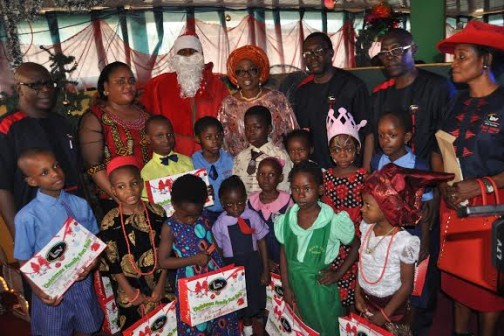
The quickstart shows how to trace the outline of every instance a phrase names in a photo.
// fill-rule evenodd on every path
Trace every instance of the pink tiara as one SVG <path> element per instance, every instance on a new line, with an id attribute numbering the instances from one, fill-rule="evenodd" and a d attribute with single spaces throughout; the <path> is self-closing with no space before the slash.
<path id="1" fill-rule="evenodd" d="M 360 146 L 361 144 L 359 137 L 358 131 L 367 124 L 367 120 L 363 120 L 358 124 L 356 124 L 353 117 L 351 113 L 346 110 L 345 108 L 341 107 L 338 110 L 339 115 L 336 117 L 332 106 L 329 110 L 328 115 L 326 120 L 327 136 L 329 144 L 333 137 L 344 134 L 354 137 L 358 142 Z"/>

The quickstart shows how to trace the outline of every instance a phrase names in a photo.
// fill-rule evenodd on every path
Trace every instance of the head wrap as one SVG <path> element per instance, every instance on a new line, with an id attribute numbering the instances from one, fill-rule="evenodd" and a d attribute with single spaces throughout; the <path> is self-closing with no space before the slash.
<path id="1" fill-rule="evenodd" d="M 116 156 L 107 164 L 106 171 L 108 177 L 111 173 L 111 172 L 121 167 L 128 166 L 134 166 L 140 169 L 140 168 L 136 159 L 132 156 Z"/>
<path id="2" fill-rule="evenodd" d="M 269 60 L 265 52 L 260 48 L 256 46 L 252 45 L 247 45 L 234 50 L 229 56 L 227 62 L 227 75 L 230 81 L 235 85 L 237 85 L 237 79 L 235 73 L 236 67 L 239 62 L 246 59 L 251 61 L 258 67 L 260 72 L 259 77 L 260 83 L 264 84 L 268 80 L 269 76 Z"/>
<path id="3" fill-rule="evenodd" d="M 343 134 L 348 135 L 356 139 L 360 146 L 361 144 L 359 137 L 358 131 L 367 124 L 367 120 L 363 120 L 358 124 L 356 124 L 352 115 L 346 109 L 342 107 L 338 109 L 338 116 L 334 116 L 334 110 L 331 105 L 329 110 L 328 115 L 326 119 L 326 125 L 328 142 L 330 143 L 333 137 Z"/>
<path id="4" fill-rule="evenodd" d="M 424 192 L 424 187 L 438 183 L 454 179 L 454 174 L 429 172 L 412 169 L 402 168 L 390 162 L 380 170 L 373 173 L 366 180 L 363 186 L 362 193 L 367 193 L 374 197 L 385 217 L 391 225 L 396 226 L 415 225 L 420 220 L 422 203 L 421 199 Z"/>
<path id="5" fill-rule="evenodd" d="M 464 29 L 437 43 L 437 49 L 444 53 L 449 53 L 453 54 L 457 44 L 470 44 L 489 47 L 503 51 L 504 51 L 504 27 L 489 24 L 475 20 L 471 20 Z"/>
<path id="6" fill-rule="evenodd" d="M 185 33 L 185 34 L 178 37 L 175 42 L 173 46 L 174 53 L 177 54 L 180 50 L 185 49 L 192 49 L 202 54 L 203 52 L 201 43 L 197 35 L 193 33 Z"/>

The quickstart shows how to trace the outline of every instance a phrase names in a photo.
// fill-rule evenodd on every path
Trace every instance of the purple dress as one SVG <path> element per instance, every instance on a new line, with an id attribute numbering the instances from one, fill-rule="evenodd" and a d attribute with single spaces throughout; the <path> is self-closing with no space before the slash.
<path id="1" fill-rule="evenodd" d="M 207 219 L 202 215 L 194 225 L 189 225 L 178 222 L 171 217 L 167 219 L 166 223 L 170 228 L 174 238 L 172 248 L 177 257 L 182 258 L 190 257 L 207 250 L 214 242 L 213 236 Z M 178 334 L 184 336 L 193 336 L 209 335 L 216 336 L 240 336 L 237 317 L 236 313 L 228 314 L 216 319 L 192 327 L 181 321 L 179 305 L 177 305 Z M 177 279 L 189 277 L 210 272 L 224 266 L 222 258 L 216 248 L 210 255 L 211 259 L 205 268 L 196 265 L 188 266 L 177 269 Z M 178 291 L 176 287 L 176 295 L 179 296 Z"/>

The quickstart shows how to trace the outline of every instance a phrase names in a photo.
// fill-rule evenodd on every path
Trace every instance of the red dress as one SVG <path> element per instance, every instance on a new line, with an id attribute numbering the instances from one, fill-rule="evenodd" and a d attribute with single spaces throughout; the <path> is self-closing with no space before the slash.
<path id="1" fill-rule="evenodd" d="M 334 177 L 334 168 L 329 168 L 324 174 L 324 180 L 325 194 L 322 200 L 333 208 L 336 213 L 343 211 L 347 212 L 354 223 L 356 237 L 360 238 L 361 234 L 359 228 L 360 223 L 362 219 L 360 211 L 362 204 L 361 190 L 365 179 L 367 176 L 367 170 L 360 168 L 349 176 L 339 177 Z M 341 304 L 346 307 L 353 305 L 355 301 L 355 290 L 357 270 L 357 263 L 354 263 L 340 279 L 338 282 Z M 341 245 L 338 257 L 332 262 L 331 267 L 336 270 L 344 263 L 351 250 L 351 246 L 347 245 Z"/>

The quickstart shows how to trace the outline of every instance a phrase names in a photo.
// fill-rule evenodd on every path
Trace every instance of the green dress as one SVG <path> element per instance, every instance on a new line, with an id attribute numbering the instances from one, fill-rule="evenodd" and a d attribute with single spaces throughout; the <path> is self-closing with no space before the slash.
<path id="1" fill-rule="evenodd" d="M 297 224 L 297 213 L 300 207 L 296 204 L 284 215 L 279 216 L 274 223 L 275 234 L 279 242 L 284 246 L 288 267 L 288 274 L 290 286 L 294 293 L 297 306 L 302 319 L 306 324 L 324 336 L 330 336 L 339 335 L 339 328 L 338 317 L 342 316 L 342 309 L 337 284 L 326 286 L 320 285 L 318 281 L 321 271 L 327 268 L 337 255 L 339 251 L 340 242 L 347 245 L 351 243 L 355 233 L 354 224 L 346 212 L 335 213 L 331 207 L 319 202 L 321 209 L 318 217 L 311 227 L 305 230 Z"/>

